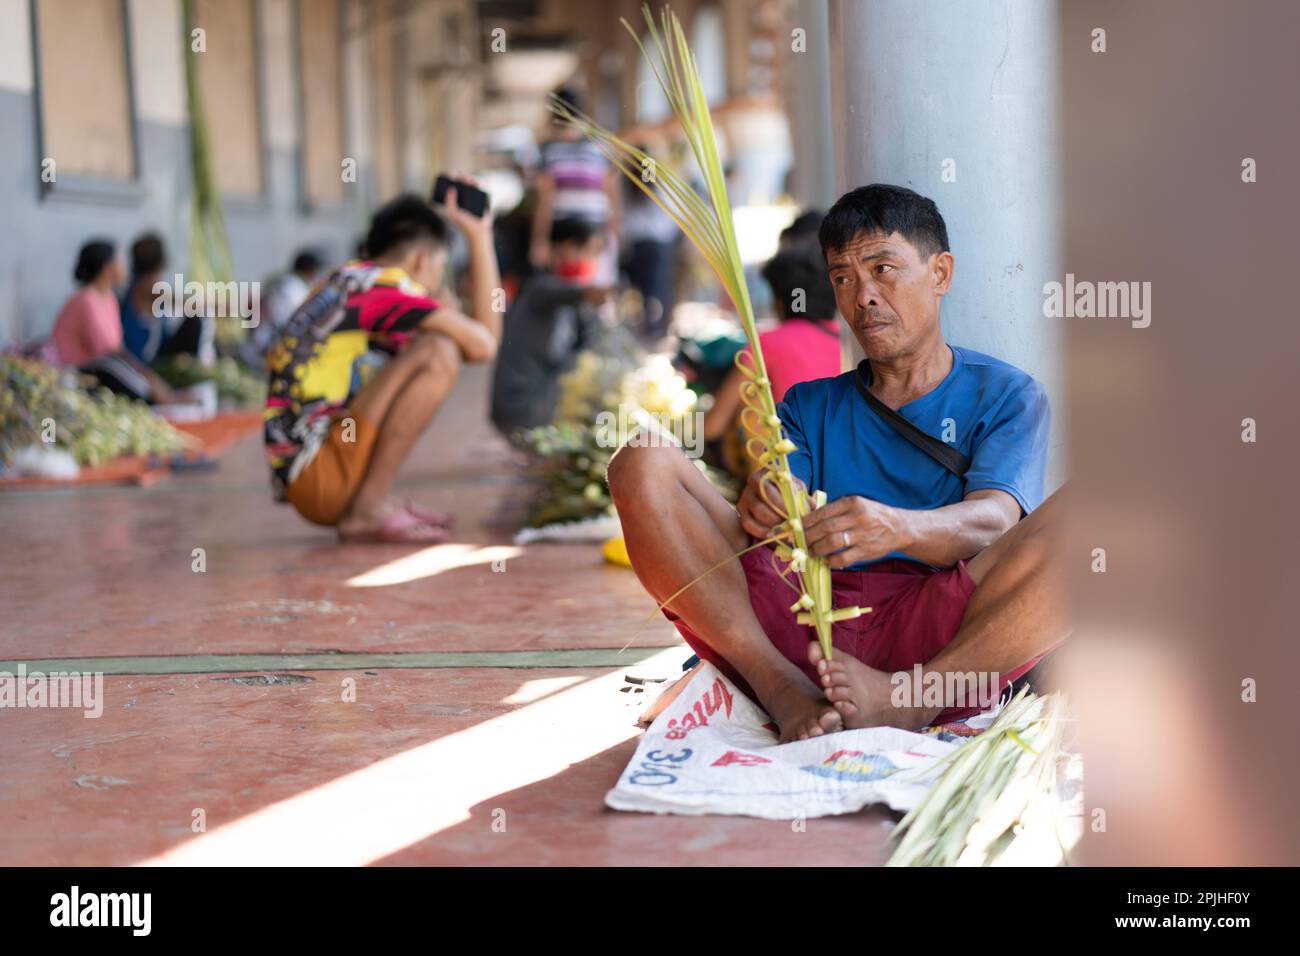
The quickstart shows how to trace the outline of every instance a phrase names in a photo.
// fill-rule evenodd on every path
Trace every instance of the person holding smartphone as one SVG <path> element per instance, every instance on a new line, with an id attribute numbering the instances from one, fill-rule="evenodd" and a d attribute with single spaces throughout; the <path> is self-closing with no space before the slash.
<path id="1" fill-rule="evenodd" d="M 447 539 L 450 517 L 393 497 L 390 490 L 397 471 L 450 392 L 463 364 L 492 361 L 502 336 L 502 316 L 493 309 L 493 291 L 500 285 L 489 210 L 477 216 L 459 207 L 454 186 L 446 196 L 446 216 L 463 232 L 469 252 L 470 298 L 468 312 L 428 290 L 442 288 L 450 235 L 442 217 L 421 197 L 407 193 L 377 210 L 364 243 L 367 257 L 339 268 L 298 308 L 266 355 L 269 377 L 264 439 L 276 498 L 289 503 L 308 521 L 335 528 L 342 541 L 435 542 Z"/>

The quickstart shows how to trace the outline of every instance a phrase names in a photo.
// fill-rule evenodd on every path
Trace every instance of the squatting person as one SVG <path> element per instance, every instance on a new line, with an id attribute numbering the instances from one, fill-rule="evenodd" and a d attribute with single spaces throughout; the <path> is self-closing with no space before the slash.
<path id="1" fill-rule="evenodd" d="M 490 214 L 479 218 L 458 208 L 453 190 L 448 196 L 447 215 L 465 234 L 470 257 L 471 315 L 465 315 L 428 292 L 440 286 L 447 259 L 448 227 L 421 197 L 406 194 L 377 210 L 365 241 L 368 260 L 351 262 L 336 271 L 291 317 L 267 356 L 269 379 L 264 438 L 275 492 L 310 522 L 332 527 L 346 541 L 431 542 L 446 539 L 449 517 L 389 495 L 397 470 L 452 388 L 462 364 L 492 361 L 501 338 L 501 316 L 493 307 L 493 292 L 499 285 Z"/>

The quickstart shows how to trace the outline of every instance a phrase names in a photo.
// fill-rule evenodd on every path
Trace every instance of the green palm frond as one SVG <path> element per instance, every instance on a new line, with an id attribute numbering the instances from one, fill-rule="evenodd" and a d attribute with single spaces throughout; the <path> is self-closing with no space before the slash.
<path id="1" fill-rule="evenodd" d="M 1062 741 L 1068 705 L 1060 692 L 1040 697 L 1024 689 L 1002 709 L 995 720 L 983 733 L 966 741 L 931 768 L 932 784 L 922 801 L 904 817 L 889 837 L 898 844 L 887 866 L 988 865 L 1005 850 L 1038 795 L 1054 796 L 1059 763 L 1063 756 Z M 1059 831 L 1051 835 L 1060 843 Z"/>

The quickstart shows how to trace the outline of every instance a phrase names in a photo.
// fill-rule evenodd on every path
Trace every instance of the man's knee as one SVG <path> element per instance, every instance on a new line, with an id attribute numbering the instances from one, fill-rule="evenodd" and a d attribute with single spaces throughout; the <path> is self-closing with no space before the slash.
<path id="1" fill-rule="evenodd" d="M 1050 499 L 966 563 L 968 572 L 978 586 L 995 566 L 1003 569 L 1004 573 L 1018 578 L 1047 569 L 1056 558 L 1057 539 L 1060 529 L 1058 517 L 1060 506 Z"/>
<path id="2" fill-rule="evenodd" d="M 421 335 L 408 347 L 407 352 L 420 363 L 426 373 L 443 377 L 453 377 L 458 374 L 463 362 L 460 346 L 447 336 L 436 332 L 429 332 Z"/>
<path id="3" fill-rule="evenodd" d="M 1022 530 L 1022 538 L 1027 541 L 1032 540 L 1036 543 L 1041 544 L 1051 540 L 1060 531 L 1063 507 L 1063 497 L 1059 489 L 1021 521 L 1019 526 Z"/>
<path id="4" fill-rule="evenodd" d="M 607 481 L 616 507 L 633 498 L 639 498 L 647 488 L 662 484 L 663 480 L 676 471 L 686 459 L 679 448 L 669 445 L 629 445 L 618 448 L 607 467 Z"/>

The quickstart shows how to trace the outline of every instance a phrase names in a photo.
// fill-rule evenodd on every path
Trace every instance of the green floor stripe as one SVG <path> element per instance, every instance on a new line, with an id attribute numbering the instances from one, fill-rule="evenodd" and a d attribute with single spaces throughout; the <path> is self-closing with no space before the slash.
<path id="1" fill-rule="evenodd" d="M 660 647 L 626 649 L 565 649 L 534 651 L 394 653 L 341 653 L 290 655 L 235 654 L 221 655 L 85 658 L 0 661 L 0 672 L 16 673 L 20 664 L 29 672 L 75 672 L 121 675 L 232 673 L 276 671 L 348 670 L 407 668 L 412 669 L 479 668 L 574 668 L 627 666 L 637 664 L 664 650 Z"/>

